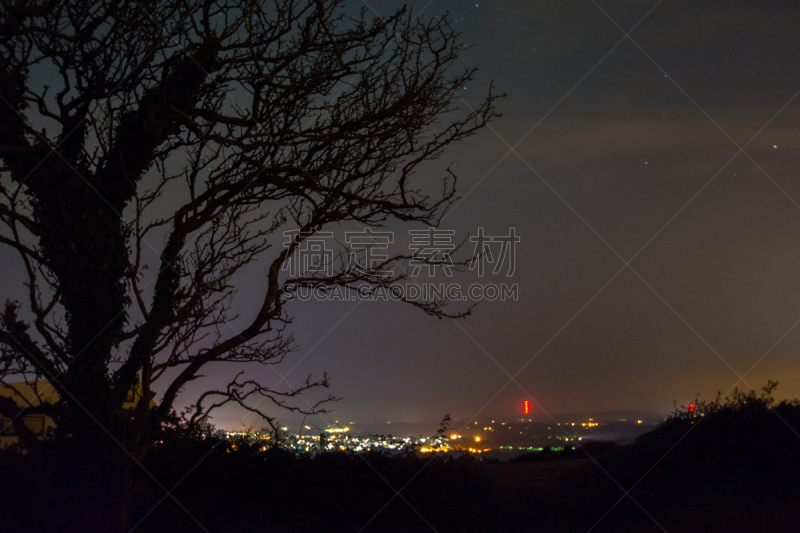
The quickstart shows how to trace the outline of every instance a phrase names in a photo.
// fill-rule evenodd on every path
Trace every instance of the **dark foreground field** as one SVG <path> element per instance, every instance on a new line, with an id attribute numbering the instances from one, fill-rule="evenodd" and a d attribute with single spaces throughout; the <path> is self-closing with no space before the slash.
<path id="1" fill-rule="evenodd" d="M 219 441 L 178 438 L 157 448 L 144 464 L 167 490 L 177 486 L 170 497 L 141 469 L 132 514 L 135 531 L 166 532 L 203 531 L 224 532 L 361 531 L 408 531 L 645 532 L 654 531 L 709 532 L 800 532 L 800 406 L 795 402 L 776 405 L 750 394 L 724 404 L 707 406 L 706 417 L 679 413 L 631 445 L 619 447 L 611 443 L 589 443 L 583 450 L 522 456 L 510 463 L 464 457 L 339 453 L 299 456 L 280 449 L 264 451 Z M 56 482 L 57 459 L 3 454 L 1 508 L 4 531 L 91 531 L 91 515 L 98 502 L 80 501 L 81 488 Z"/>

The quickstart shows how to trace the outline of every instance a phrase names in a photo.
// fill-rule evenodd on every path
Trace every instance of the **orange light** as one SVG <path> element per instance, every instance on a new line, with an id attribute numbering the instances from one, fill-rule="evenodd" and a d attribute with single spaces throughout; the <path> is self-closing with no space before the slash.
<path id="1" fill-rule="evenodd" d="M 689 411 L 690 413 L 694 413 L 695 407 L 693 403 L 690 403 L 689 407 Z"/>
<path id="2" fill-rule="evenodd" d="M 524 400 L 523 407 L 523 409 L 525 414 L 529 414 L 530 409 L 529 402 L 528 400 Z"/>

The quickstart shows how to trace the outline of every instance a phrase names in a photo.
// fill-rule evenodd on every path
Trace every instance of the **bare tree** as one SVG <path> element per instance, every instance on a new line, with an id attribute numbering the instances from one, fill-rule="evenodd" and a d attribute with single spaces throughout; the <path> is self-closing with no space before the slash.
<path id="1" fill-rule="evenodd" d="M 0 14 L 0 70 L 1 244 L 17 253 L 26 273 L 26 303 L 6 302 L 0 333 L 3 378 L 47 379 L 62 400 L 29 408 L 49 413 L 57 423 L 59 439 L 96 439 L 107 430 L 136 459 L 144 456 L 161 424 L 171 416 L 179 393 L 211 364 L 278 363 L 294 346 L 287 330 L 292 288 L 325 286 L 387 288 L 405 276 L 350 270 L 343 255 L 334 272 L 287 275 L 283 268 L 307 239 L 328 226 L 349 222 L 374 228 L 392 219 L 435 226 L 455 198 L 455 175 L 449 171 L 435 179 L 416 173 L 421 164 L 439 157 L 447 145 L 471 135 L 497 114 L 493 92 L 475 110 L 458 110 L 453 102 L 455 90 L 473 77 L 473 71 L 451 72 L 462 43 L 445 16 L 425 20 L 403 10 L 381 20 L 365 11 L 347 17 L 342 1 L 113 1 L 2 0 Z M 287 391 L 273 390 L 241 373 L 226 387 L 206 392 L 194 405 L 193 419 L 202 419 L 218 405 L 236 402 L 272 421 L 267 404 L 313 413 L 289 401 L 306 389 L 328 385 L 326 376 Z M 235 274 L 256 259 L 264 265 L 265 287 L 260 308 L 238 332 L 225 327 L 239 316 L 232 311 Z M 408 302 L 435 316 L 448 316 L 442 300 Z M 134 412 L 122 409 L 129 391 L 139 385 L 144 393 Z M 19 419 L 20 407 L 0 401 L 2 414 Z M 159 264 L 148 273 L 146 255 L 157 249 Z M 286 227 L 299 230 L 286 247 L 280 245 Z M 164 393 L 155 409 L 150 407 L 156 385 Z M 403 255 L 387 259 L 383 267 L 409 258 Z M 16 421 L 29 446 L 36 443 Z"/>

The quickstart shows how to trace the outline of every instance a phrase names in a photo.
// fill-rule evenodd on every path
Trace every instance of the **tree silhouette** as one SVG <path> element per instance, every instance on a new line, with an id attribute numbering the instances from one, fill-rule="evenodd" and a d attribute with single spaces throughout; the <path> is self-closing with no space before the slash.
<path id="1" fill-rule="evenodd" d="M 450 143 L 469 137 L 497 114 L 492 90 L 478 108 L 459 112 L 453 104 L 455 90 L 473 77 L 473 70 L 451 73 L 461 43 L 445 17 L 424 19 L 402 10 L 382 20 L 365 11 L 348 17 L 341 1 L 198 1 L 78 2 L 3 0 L 0 12 L 0 142 L 1 171 L 0 244 L 16 252 L 24 267 L 27 302 L 6 302 L 0 333 L 3 381 L 47 379 L 61 400 L 34 402 L 24 411 L 48 413 L 57 423 L 56 439 L 86 450 L 87 463 L 114 438 L 125 452 L 119 461 L 142 458 L 173 413 L 179 393 L 212 364 L 278 363 L 295 345 L 285 328 L 291 319 L 291 291 L 298 287 L 390 287 L 405 275 L 348 269 L 341 251 L 333 271 L 286 274 L 284 268 L 301 246 L 325 227 L 348 222 L 369 228 L 394 220 L 436 225 L 455 198 L 455 175 L 449 171 L 434 180 L 416 173 L 423 163 L 438 158 Z M 273 421 L 261 402 L 310 413 L 322 407 L 301 408 L 289 401 L 309 388 L 328 385 L 326 375 L 289 390 L 274 390 L 241 373 L 225 387 L 210 390 L 194 401 L 192 421 L 202 421 L 214 408 L 233 401 Z M 234 275 L 257 258 L 264 266 L 260 308 L 234 332 Z M 30 448 L 38 445 L 19 419 L 23 409 L 13 401 L 0 401 L 0 407 Z M 433 316 L 449 316 L 442 300 L 408 301 Z M 133 411 L 122 408 L 128 393 L 140 386 L 143 398 Z M 284 248 L 278 240 L 286 228 L 298 230 Z M 159 264 L 148 273 L 147 253 L 157 252 Z M 164 392 L 156 407 L 150 407 L 156 385 Z M 380 267 L 410 259 L 402 254 L 385 260 Z"/>

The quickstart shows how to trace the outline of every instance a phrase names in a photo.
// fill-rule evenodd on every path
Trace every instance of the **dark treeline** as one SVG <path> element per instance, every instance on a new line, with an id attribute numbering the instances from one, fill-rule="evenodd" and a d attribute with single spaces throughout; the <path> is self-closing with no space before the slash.
<path id="1" fill-rule="evenodd" d="M 774 403 L 770 395 L 774 385 L 770 384 L 762 395 L 735 392 L 732 398 L 699 404 L 693 413 L 678 408 L 663 424 L 626 446 L 595 442 L 578 449 L 525 455 L 508 462 L 464 456 L 335 452 L 304 455 L 245 441 L 233 442 L 213 435 L 172 431 L 143 464 L 167 490 L 177 486 L 170 497 L 142 468 L 135 479 L 134 530 L 145 532 L 203 531 L 199 525 L 214 532 L 363 531 L 661 531 L 798 531 L 800 525 L 800 402 Z M 1 513 L 7 531 L 92 531 L 92 518 L 102 511 L 103 502 L 81 499 L 82 487 L 50 484 L 64 466 L 58 449 L 22 456 L 6 450 L 2 455 Z M 403 491 L 399 497 L 389 485 Z M 625 497 L 623 486 L 634 499 Z"/>

